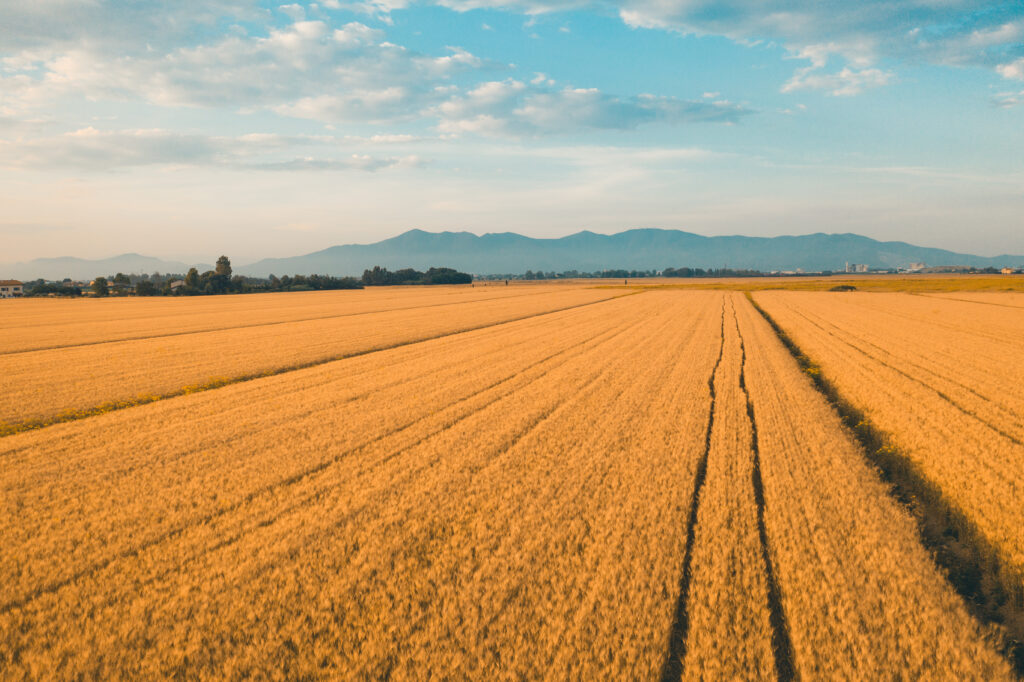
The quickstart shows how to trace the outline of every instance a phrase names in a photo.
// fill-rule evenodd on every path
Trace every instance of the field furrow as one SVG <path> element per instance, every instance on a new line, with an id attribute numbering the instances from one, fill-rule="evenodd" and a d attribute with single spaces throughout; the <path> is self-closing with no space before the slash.
<path id="1" fill-rule="evenodd" d="M 0 409 L 0 429 L 14 430 L 35 422 L 60 421 L 107 410 L 249 378 L 307 367 L 345 357 L 585 305 L 618 296 L 619 292 L 577 289 L 498 300 L 470 302 L 453 305 L 442 315 L 431 307 L 209 332 L 0 356 L 0 387 L 9 398 Z"/>
<path id="2" fill-rule="evenodd" d="M 245 482 L 226 498 L 227 512 L 214 514 L 221 501 L 201 498 L 207 519 L 7 611 L 0 619 L 7 659 L 26 672 L 61 661 L 63 671 L 111 676 L 204 672 L 218 676 L 242 676 L 272 666 L 291 676 L 332 674 L 351 678 L 494 677 L 650 677 L 661 665 L 674 604 L 695 469 L 703 445 L 709 398 L 706 381 L 715 359 L 721 295 L 665 293 L 608 302 L 602 318 L 593 306 L 463 335 L 459 339 L 441 339 L 4 439 L 24 446 L 4 455 L 4 461 L 41 472 L 21 493 L 21 511 L 50 506 L 34 515 L 41 521 L 75 509 L 78 497 L 31 493 L 63 472 L 46 468 L 57 448 L 78 452 L 81 471 L 107 454 L 137 451 L 132 464 L 92 483 L 109 500 L 132 489 L 131 472 L 165 461 L 180 469 L 181 485 L 162 496 L 169 514 L 197 498 L 187 472 L 200 479 Z M 77 541 L 85 557 L 94 546 L 101 554 L 141 531 L 157 511 L 127 504 L 120 523 L 95 536 L 83 522 Z M 292 459 L 329 464 L 287 485 L 250 496 L 246 491 L 283 465 Z M 160 442 L 163 426 L 198 413 L 186 443 Z M 371 413 L 372 400 L 345 404 L 343 387 L 355 394 L 378 397 L 396 416 L 391 429 L 380 427 L 385 413 Z M 487 368 L 486 339 L 494 341 L 494 373 L 475 382 L 469 378 Z M 373 365 L 392 392 L 374 393 Z M 351 431 L 351 453 L 333 459 L 344 447 L 336 438 Z M 419 364 L 429 371 L 430 381 L 416 387 Z M 94 506 L 81 518 L 103 516 Z M 274 455 L 288 441 L 288 457 Z M 432 396 L 429 386 L 450 388 Z"/>

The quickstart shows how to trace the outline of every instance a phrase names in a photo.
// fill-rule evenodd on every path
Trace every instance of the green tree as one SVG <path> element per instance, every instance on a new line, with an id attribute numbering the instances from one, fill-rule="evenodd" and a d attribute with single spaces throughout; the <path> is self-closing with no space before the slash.
<path id="1" fill-rule="evenodd" d="M 109 289 L 107 280 L 103 277 L 97 277 L 92 284 L 92 289 L 96 296 L 105 297 L 109 295 Z"/>
<path id="2" fill-rule="evenodd" d="M 139 296 L 153 296 L 157 294 L 157 289 L 153 282 L 147 279 L 139 282 L 136 287 L 136 294 Z"/>
<path id="3" fill-rule="evenodd" d="M 191 289 L 198 289 L 200 281 L 200 277 L 197 269 L 193 267 L 194 268 L 190 268 L 184 279 L 185 286 Z"/>
<path id="4" fill-rule="evenodd" d="M 113 277 L 113 283 L 118 284 L 126 285 L 130 285 L 131 283 L 129 276 L 123 273 L 119 272 Z"/>
<path id="5" fill-rule="evenodd" d="M 231 280 L 232 270 L 230 261 L 228 257 L 223 255 L 216 260 L 215 274 L 221 276 L 227 280 Z"/>

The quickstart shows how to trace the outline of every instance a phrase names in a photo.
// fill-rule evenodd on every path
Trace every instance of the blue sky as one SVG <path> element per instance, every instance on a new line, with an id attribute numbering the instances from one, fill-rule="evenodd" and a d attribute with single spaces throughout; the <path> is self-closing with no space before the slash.
<path id="1" fill-rule="evenodd" d="M 1024 6 L 1019 1 L 897 0 L 893 2 L 638 0 L 595 2 L 588 0 L 392 0 L 287 4 L 225 0 L 174 2 L 79 0 L 0 1 L 0 262 L 59 255 L 102 257 L 129 251 L 195 261 L 228 252 L 238 261 L 303 253 L 339 243 L 376 241 L 412 228 L 515 232 L 552 238 L 585 229 L 610 233 L 633 227 L 678 228 L 705 234 L 767 235 L 846 231 L 989 255 L 1024 252 Z"/>

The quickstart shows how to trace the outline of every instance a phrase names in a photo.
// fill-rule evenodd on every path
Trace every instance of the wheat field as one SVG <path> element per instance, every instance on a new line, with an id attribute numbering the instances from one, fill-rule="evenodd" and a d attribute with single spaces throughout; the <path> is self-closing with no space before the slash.
<path id="1" fill-rule="evenodd" d="M 195 320 L 189 307 L 179 306 L 175 315 L 156 318 L 153 334 L 127 339 L 119 337 L 125 331 L 105 321 L 94 324 L 77 312 L 76 320 L 57 326 L 62 345 L 0 353 L 0 387 L 9 398 L 0 408 L 0 432 L 17 430 L 147 402 L 176 393 L 191 392 L 354 355 L 607 299 L 623 293 L 575 288 L 547 287 L 527 292 L 480 295 L 484 288 L 424 295 L 417 293 L 408 301 L 372 297 L 354 307 L 341 295 L 354 296 L 362 292 L 331 292 L 301 312 L 301 320 L 280 319 L 288 310 L 228 310 L 219 318 L 200 311 Z M 129 298 L 137 315 L 147 315 L 146 308 L 166 314 L 168 302 Z M 177 320 L 186 325 L 221 325 L 188 333 L 169 331 Z M 32 347 L 57 341 L 47 329 L 28 342 Z M 145 329 L 150 317 L 134 323 Z M 19 336 L 18 328 L 4 335 Z"/>
<path id="2" fill-rule="evenodd" d="M 1013 628 L 979 613 L 927 543 L 911 507 L 895 493 L 814 373 L 827 376 L 977 529 L 1003 568 L 987 577 L 1012 590 L 1020 563 L 1020 365 L 996 372 L 994 361 L 1019 348 L 1024 318 L 1002 294 L 937 295 L 756 292 L 752 301 L 736 290 L 625 290 L 561 285 L 275 294 L 165 301 L 16 301 L 1 325 L 5 431 L 0 439 L 0 671 L 4 679 L 551 679 L 1014 679 Z M 787 342 L 818 363 L 808 372 Z"/>

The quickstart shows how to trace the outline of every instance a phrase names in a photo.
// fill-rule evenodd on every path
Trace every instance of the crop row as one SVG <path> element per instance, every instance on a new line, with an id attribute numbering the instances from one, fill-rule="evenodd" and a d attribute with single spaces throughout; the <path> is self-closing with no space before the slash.
<path id="1" fill-rule="evenodd" d="M 251 327 L 246 327 L 4 355 L 0 355 L 0 385 L 6 398 L 0 409 L 0 425 L 10 430 L 36 422 L 61 421 L 181 393 L 251 377 L 280 372 L 369 351 L 450 334 L 611 298 L 619 292 L 573 289 L 493 300 L 469 301 L 441 308 L 430 306 Z"/>
<path id="2" fill-rule="evenodd" d="M 1024 476 L 1020 464 L 1024 459 L 1024 409 L 1019 388 L 1024 382 L 1020 363 L 1010 361 L 1024 353 L 1024 316 L 1004 307 L 901 295 L 835 295 L 765 292 L 756 299 L 847 399 L 889 438 L 890 445 L 905 454 L 906 464 L 928 489 L 916 493 L 937 493 L 955 516 L 951 530 L 962 534 L 997 565 L 1010 600 L 1020 604 L 1024 598 L 1024 548 L 1019 539 L 1024 523 L 1024 508 L 1018 502 L 1024 494 Z"/>

